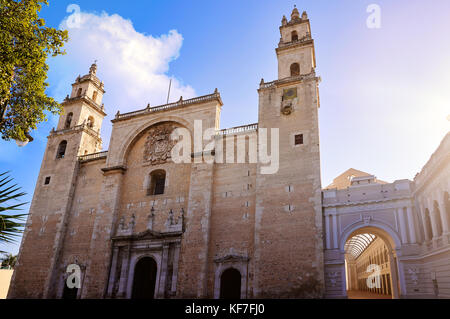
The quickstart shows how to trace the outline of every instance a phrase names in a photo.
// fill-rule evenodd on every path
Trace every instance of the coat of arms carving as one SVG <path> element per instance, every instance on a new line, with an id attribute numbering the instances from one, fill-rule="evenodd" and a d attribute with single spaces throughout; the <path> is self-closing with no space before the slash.
<path id="1" fill-rule="evenodd" d="M 144 154 L 144 162 L 148 162 L 152 164 L 152 165 L 165 163 L 171 156 L 171 151 L 176 142 L 172 140 L 170 136 L 175 127 L 170 124 L 163 124 L 150 129 L 150 130 L 145 143 Z"/>

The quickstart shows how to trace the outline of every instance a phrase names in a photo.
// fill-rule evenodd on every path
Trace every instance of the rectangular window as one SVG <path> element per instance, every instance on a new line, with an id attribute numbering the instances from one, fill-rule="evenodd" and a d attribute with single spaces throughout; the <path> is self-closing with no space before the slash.
<path id="1" fill-rule="evenodd" d="M 46 177 L 45 180 L 44 185 L 46 185 L 50 184 L 51 177 Z"/>
<path id="2" fill-rule="evenodd" d="M 304 140 L 303 142 L 303 134 L 299 134 L 295 135 L 295 145 L 299 145 L 303 144 Z"/>

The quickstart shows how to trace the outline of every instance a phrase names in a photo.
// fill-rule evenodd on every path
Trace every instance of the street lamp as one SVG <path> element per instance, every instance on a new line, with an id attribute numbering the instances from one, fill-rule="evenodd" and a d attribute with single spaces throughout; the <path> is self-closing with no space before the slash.
<path id="1" fill-rule="evenodd" d="M 20 147 L 24 147 L 25 146 L 30 142 L 32 142 L 34 140 L 33 137 L 31 137 L 28 133 L 28 132 L 25 133 L 26 139 L 24 140 L 15 139 L 16 144 Z"/>
<path id="2" fill-rule="evenodd" d="M 16 139 L 15 141 L 18 146 L 21 147 L 22 147 L 26 146 L 29 142 L 29 140 L 27 139 L 24 141 L 23 141 Z"/>

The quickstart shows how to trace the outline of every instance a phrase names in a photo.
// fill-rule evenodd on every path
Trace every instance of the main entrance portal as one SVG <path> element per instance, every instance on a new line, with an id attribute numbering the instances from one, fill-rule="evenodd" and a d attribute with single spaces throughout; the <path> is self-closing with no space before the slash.
<path id="1" fill-rule="evenodd" d="M 136 265 L 135 268 L 133 284 L 132 297 L 134 299 L 153 299 L 155 294 L 155 290 L 157 270 L 157 265 L 154 259 L 150 257 L 145 257 L 140 259 Z"/>

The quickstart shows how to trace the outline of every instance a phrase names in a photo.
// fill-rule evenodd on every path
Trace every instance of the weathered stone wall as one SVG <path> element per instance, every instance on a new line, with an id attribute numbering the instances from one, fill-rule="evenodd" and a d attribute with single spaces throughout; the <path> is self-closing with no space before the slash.
<path id="1" fill-rule="evenodd" d="M 65 231 L 65 220 L 71 204 L 71 199 L 78 168 L 77 156 L 80 139 L 80 133 L 72 133 L 64 136 L 53 136 L 49 138 L 35 190 L 19 253 L 18 262 L 13 276 L 8 298 L 45 298 L 49 292 L 52 270 L 56 262 L 56 257 L 60 248 L 60 240 Z M 59 143 L 63 140 L 68 140 L 65 158 L 56 159 L 56 154 Z M 45 177 L 50 177 L 49 185 L 44 185 Z"/>
<path id="2" fill-rule="evenodd" d="M 317 79 L 296 81 L 260 90 L 259 119 L 259 128 L 279 128 L 280 169 L 274 174 L 264 175 L 258 172 L 256 184 L 255 249 L 255 281 L 254 292 L 256 297 L 298 297 L 321 296 L 323 288 L 323 259 L 320 166 L 319 145 Z M 288 115 L 281 114 L 283 89 L 293 88 L 297 90 L 297 97 L 292 99 L 292 113 Z M 296 134 L 303 134 L 303 144 L 296 146 L 294 142 Z M 258 164 L 258 170 L 264 165 Z"/>

